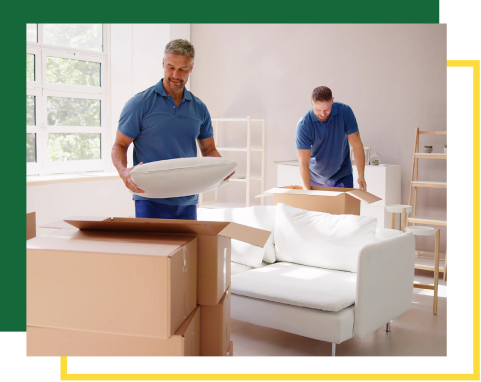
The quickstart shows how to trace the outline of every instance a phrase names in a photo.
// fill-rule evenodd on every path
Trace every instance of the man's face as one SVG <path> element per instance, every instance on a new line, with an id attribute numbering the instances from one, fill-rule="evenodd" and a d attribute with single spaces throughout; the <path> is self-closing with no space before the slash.
<path id="1" fill-rule="evenodd" d="M 164 76 L 164 80 L 167 86 L 172 91 L 176 92 L 182 90 L 187 82 L 194 65 L 190 56 L 177 55 L 171 54 L 167 54 L 163 60 Z"/>
<path id="2" fill-rule="evenodd" d="M 334 100 L 334 98 L 333 98 L 329 101 L 313 101 L 311 98 L 311 105 L 313 106 L 313 110 L 318 119 L 322 121 L 327 121 L 331 113 Z"/>

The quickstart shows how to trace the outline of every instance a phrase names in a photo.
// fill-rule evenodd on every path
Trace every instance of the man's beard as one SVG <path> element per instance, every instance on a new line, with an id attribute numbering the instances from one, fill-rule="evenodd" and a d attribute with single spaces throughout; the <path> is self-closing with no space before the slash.
<path id="1" fill-rule="evenodd" d="M 173 79 L 169 78 L 167 82 L 168 86 L 172 88 L 179 88 L 179 89 L 184 87 L 184 81 L 179 79 L 177 80 L 176 78 L 176 81 L 180 81 L 179 82 L 178 84 L 174 84 L 170 81 Z"/>

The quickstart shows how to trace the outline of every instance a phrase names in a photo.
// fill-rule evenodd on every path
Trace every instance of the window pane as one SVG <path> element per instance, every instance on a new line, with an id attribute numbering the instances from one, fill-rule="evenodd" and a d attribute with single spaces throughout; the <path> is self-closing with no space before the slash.
<path id="1" fill-rule="evenodd" d="M 32 42 L 37 42 L 37 24 L 27 24 L 27 41 Z"/>
<path id="2" fill-rule="evenodd" d="M 27 162 L 36 162 L 36 134 L 32 133 L 27 133 L 27 158 Z"/>
<path id="3" fill-rule="evenodd" d="M 78 49 L 93 50 L 91 51 L 102 52 L 102 24 L 44 24 L 43 27 L 44 39 L 44 43 L 47 44 Z"/>
<path id="4" fill-rule="evenodd" d="M 26 99 L 27 105 L 26 103 L 27 125 L 29 126 L 34 126 L 36 125 L 35 106 L 35 96 L 30 96 L 28 94 Z"/>
<path id="5" fill-rule="evenodd" d="M 100 119 L 101 101 L 93 99 L 63 98 L 64 97 L 47 97 L 47 124 L 50 126 L 100 126 Z"/>
<path id="6" fill-rule="evenodd" d="M 50 133 L 48 137 L 48 157 L 49 161 L 62 161 L 77 160 L 100 159 L 100 133 Z"/>
<path id="7" fill-rule="evenodd" d="M 73 85 L 100 86 L 100 63 L 54 57 L 47 57 L 47 82 L 51 83 Z"/>
<path id="8" fill-rule="evenodd" d="M 33 54 L 27 54 L 26 57 L 26 65 L 27 71 L 26 69 L 27 75 L 27 81 L 35 81 L 35 55 Z"/>

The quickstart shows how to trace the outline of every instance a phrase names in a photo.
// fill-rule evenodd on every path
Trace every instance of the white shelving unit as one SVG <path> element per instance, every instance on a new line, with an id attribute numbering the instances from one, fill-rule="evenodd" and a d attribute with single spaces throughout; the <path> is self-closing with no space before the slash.
<path id="1" fill-rule="evenodd" d="M 250 191 L 252 182 L 261 182 L 261 193 L 264 193 L 265 173 L 265 117 L 256 117 L 248 116 L 245 118 L 212 118 L 214 133 L 214 139 L 217 145 L 219 142 L 219 129 L 223 128 L 228 129 L 228 122 L 246 122 L 247 143 L 246 147 L 217 147 L 217 151 L 222 155 L 223 152 L 246 152 L 246 177 L 235 177 L 230 178 L 230 182 L 238 182 L 245 183 L 246 196 L 245 203 L 246 208 L 250 206 Z M 219 189 L 216 189 L 214 200 L 205 201 L 203 194 L 199 194 L 199 207 L 215 208 L 238 207 L 243 207 L 244 205 L 231 204 L 227 203 L 219 203 Z M 262 157 L 261 162 L 261 176 L 251 176 L 251 152 L 261 152 Z M 251 144 L 251 127 L 257 128 L 261 126 L 261 146 L 255 146 Z M 261 205 L 264 205 L 264 196 L 261 199 Z M 219 123 L 224 122 L 224 124 Z"/>

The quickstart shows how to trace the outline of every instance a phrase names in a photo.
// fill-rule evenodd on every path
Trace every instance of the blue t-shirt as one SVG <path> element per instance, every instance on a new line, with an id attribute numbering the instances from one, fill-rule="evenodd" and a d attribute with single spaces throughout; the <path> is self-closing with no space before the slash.
<path id="1" fill-rule="evenodd" d="M 133 139 L 134 146 L 133 159 L 136 166 L 139 162 L 147 163 L 162 160 L 197 156 L 196 139 L 205 139 L 213 136 L 213 129 L 210 115 L 204 103 L 185 88 L 182 100 L 177 107 L 171 95 L 167 95 L 162 84 L 163 79 L 155 85 L 137 94 L 126 103 L 121 114 L 118 128 L 121 133 Z M 134 195 L 133 200 L 149 200 L 172 205 L 194 205 L 198 203 L 198 195 L 171 198 L 155 199 Z"/>
<path id="2" fill-rule="evenodd" d="M 352 109 L 347 105 L 334 101 L 331 113 L 327 121 L 321 122 L 317 117 L 312 109 L 303 116 L 298 122 L 296 132 L 296 149 L 311 149 L 311 156 L 310 167 L 311 179 L 320 184 L 323 184 L 330 180 L 336 180 L 353 173 L 350 158 L 350 150 L 347 136 L 358 131 L 358 126 Z"/>

